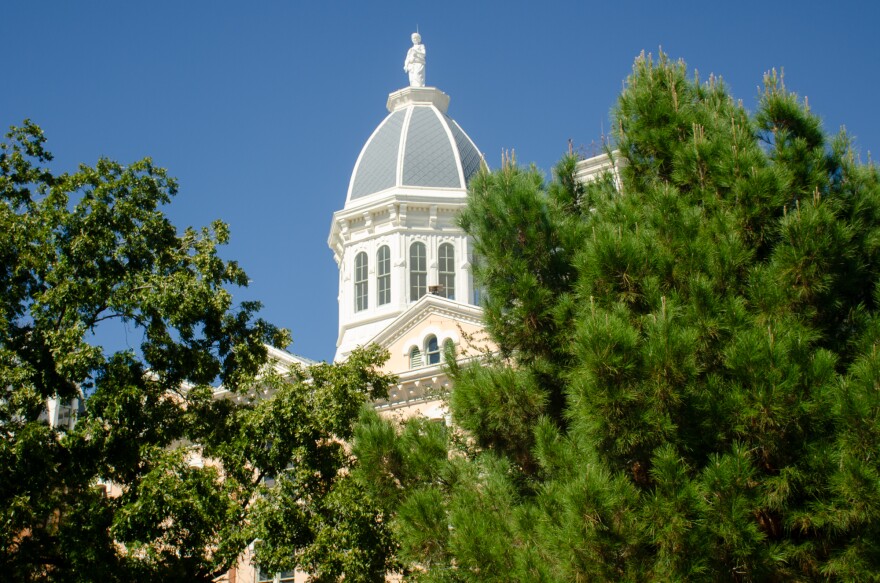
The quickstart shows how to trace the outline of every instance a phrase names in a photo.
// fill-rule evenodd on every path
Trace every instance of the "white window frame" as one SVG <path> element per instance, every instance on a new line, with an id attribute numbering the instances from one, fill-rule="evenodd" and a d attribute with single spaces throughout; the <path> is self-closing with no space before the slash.
<path id="1" fill-rule="evenodd" d="M 390 249 L 388 245 L 382 245 L 377 252 L 376 256 L 377 290 L 377 307 L 391 303 L 391 270 Z"/>
<path id="2" fill-rule="evenodd" d="M 427 293 L 427 247 L 424 242 L 416 241 L 411 244 L 409 250 L 410 303 L 418 300 Z M 421 256 L 418 256 L 415 252 L 416 248 L 421 250 Z"/>
<path id="3" fill-rule="evenodd" d="M 441 287 L 440 291 L 442 296 L 448 299 L 455 300 L 455 249 L 452 243 L 446 243 L 440 244 L 438 252 L 438 274 L 439 278 L 438 282 Z"/>
<path id="4" fill-rule="evenodd" d="M 433 365 L 441 363 L 441 355 L 440 344 L 436 336 L 432 334 L 425 339 L 425 343 L 426 365 Z"/>
<path id="5" fill-rule="evenodd" d="M 354 265 L 354 307 L 356 313 L 368 309 L 368 281 L 369 277 L 368 256 L 366 252 L 361 251 L 356 255 Z"/>

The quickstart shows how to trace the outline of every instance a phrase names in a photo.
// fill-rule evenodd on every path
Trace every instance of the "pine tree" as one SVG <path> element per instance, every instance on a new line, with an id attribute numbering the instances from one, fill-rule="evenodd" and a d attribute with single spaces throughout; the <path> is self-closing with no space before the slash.
<path id="1" fill-rule="evenodd" d="M 537 171 L 510 164 L 475 179 L 462 225 L 472 237 L 479 260 L 474 275 L 487 291 L 486 324 L 501 353 L 482 365 L 450 368 L 455 385 L 449 400 L 455 428 L 424 443 L 405 436 L 424 431 L 416 422 L 400 430 L 375 418 L 365 421 L 355 438 L 355 451 L 372 463 L 362 465 L 398 510 L 392 524 L 415 578 L 431 581 L 754 580 L 871 580 L 880 572 L 880 361 L 880 171 L 859 162 L 845 133 L 828 139 L 817 116 L 774 73 L 768 74 L 754 115 L 733 99 L 720 79 L 689 78 L 684 63 L 661 57 L 639 56 L 614 111 L 620 189 L 610 177 L 582 186 L 574 179 L 575 159 L 564 158 L 548 186 Z"/>

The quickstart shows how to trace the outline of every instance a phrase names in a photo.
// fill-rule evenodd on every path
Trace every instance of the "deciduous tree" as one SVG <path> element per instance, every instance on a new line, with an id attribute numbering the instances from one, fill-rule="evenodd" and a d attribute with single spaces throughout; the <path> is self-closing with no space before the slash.
<path id="1" fill-rule="evenodd" d="M 288 333 L 256 317 L 258 302 L 234 303 L 230 288 L 248 284 L 242 267 L 217 255 L 230 233 L 219 220 L 206 229 L 179 231 L 161 210 L 177 192 L 176 182 L 147 158 L 127 166 L 105 159 L 68 174 L 53 173 L 41 129 L 29 122 L 10 131 L 0 153 L 0 465 L 0 572 L 9 580 L 92 581 L 209 581 L 230 567 L 255 537 L 263 540 L 256 553 L 271 567 L 307 552 L 308 559 L 297 562 L 318 573 L 355 574 L 383 568 L 382 526 L 365 518 L 344 472 L 349 458 L 342 445 L 366 400 L 382 396 L 389 380 L 376 372 L 384 356 L 376 349 L 354 353 L 347 363 L 275 374 L 267 367 L 267 345 L 282 347 L 288 343 Z M 41 417 L 50 398 L 64 402 L 84 396 L 87 408 L 73 428 L 50 426 Z M 126 324 L 132 348 L 119 350 L 97 345 L 95 329 L 114 321 Z M 274 476 L 279 486 L 266 490 L 265 477 Z M 305 502 L 302 520 L 289 520 Z M 274 519 L 283 520 L 284 529 L 271 528 Z M 216 398 L 218 382 L 228 398 Z"/>

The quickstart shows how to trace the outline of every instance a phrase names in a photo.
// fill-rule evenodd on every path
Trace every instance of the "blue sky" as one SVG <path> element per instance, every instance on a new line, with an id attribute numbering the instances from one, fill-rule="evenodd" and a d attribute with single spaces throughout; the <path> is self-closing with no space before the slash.
<path id="1" fill-rule="evenodd" d="M 490 166 L 498 166 L 502 150 L 515 149 L 518 160 L 548 171 L 572 142 L 587 147 L 609 131 L 611 108 L 637 54 L 661 49 L 706 76 L 720 74 L 749 109 L 754 107 L 764 71 L 783 67 L 787 86 L 808 99 L 831 133 L 845 124 L 864 157 L 880 152 L 878 33 L 880 3 L 872 2 L 592 2 L 272 2 L 180 1 L 122 2 L 6 1 L 0 13 L 0 34 L 5 48 L 0 89 L 0 124 L 5 128 L 29 117 L 44 128 L 59 172 L 104 156 L 126 163 L 148 156 L 179 179 L 181 192 L 166 211 L 178 226 L 204 226 L 218 217 L 231 225 L 232 241 L 222 254 L 243 264 L 253 282 L 247 290 L 236 290 L 236 298 L 262 300 L 264 318 L 292 330 L 293 351 L 315 359 L 332 359 L 337 333 L 337 270 L 326 244 L 332 213 L 343 206 L 351 171 L 361 147 L 384 116 L 387 94 L 408 84 L 401 65 L 417 25 L 427 48 L 427 82 L 451 95 L 450 113 L 483 151 Z"/>

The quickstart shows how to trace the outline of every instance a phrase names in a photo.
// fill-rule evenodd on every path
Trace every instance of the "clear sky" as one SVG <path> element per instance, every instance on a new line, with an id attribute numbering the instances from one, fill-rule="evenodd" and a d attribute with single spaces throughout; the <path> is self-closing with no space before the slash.
<path id="1" fill-rule="evenodd" d="M 450 112 L 496 168 L 503 149 L 514 149 L 520 163 L 533 163 L 547 172 L 567 149 L 568 140 L 587 148 L 609 130 L 611 108 L 637 54 L 661 49 L 701 73 L 720 75 L 749 109 L 753 110 L 764 71 L 784 67 L 786 86 L 804 96 L 832 133 L 845 124 L 863 155 L 880 152 L 879 2 L 657 2 L 472 1 L 398 2 L 232 2 L 219 0 L 81 1 L 6 0 L 0 8 L 0 34 L 5 52 L 0 77 L 0 123 L 4 128 L 30 117 L 44 129 L 59 172 L 105 156 L 126 163 L 149 155 L 180 181 L 180 193 L 167 210 L 176 225 L 200 227 L 219 217 L 231 225 L 232 242 L 222 254 L 240 261 L 253 281 L 248 289 L 235 291 L 237 298 L 263 301 L 262 317 L 292 330 L 292 351 L 320 360 L 334 357 L 337 328 L 337 270 L 327 243 L 332 213 L 342 207 L 354 163 L 363 144 L 384 117 L 387 94 L 408 84 L 401 65 L 417 25 L 427 48 L 427 83 L 451 95 Z"/>

